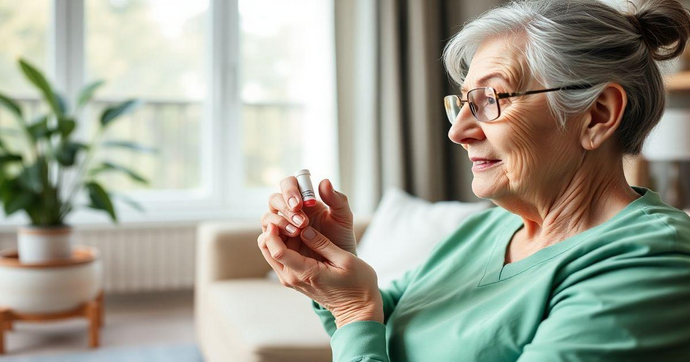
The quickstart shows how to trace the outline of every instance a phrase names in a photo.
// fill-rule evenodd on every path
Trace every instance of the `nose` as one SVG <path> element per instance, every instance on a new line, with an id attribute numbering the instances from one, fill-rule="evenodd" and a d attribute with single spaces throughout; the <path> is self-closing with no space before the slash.
<path id="1" fill-rule="evenodd" d="M 461 109 L 454 123 L 448 132 L 448 136 L 450 140 L 457 144 L 461 144 L 465 148 L 472 143 L 483 140 L 486 138 L 480 123 L 472 114 L 469 106 L 465 105 Z"/>

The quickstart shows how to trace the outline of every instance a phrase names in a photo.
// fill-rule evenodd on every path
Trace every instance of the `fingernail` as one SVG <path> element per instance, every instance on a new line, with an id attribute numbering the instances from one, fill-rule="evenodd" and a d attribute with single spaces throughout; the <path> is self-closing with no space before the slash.
<path id="1" fill-rule="evenodd" d="M 294 209 L 294 208 L 298 203 L 297 199 L 293 197 L 291 198 L 290 198 L 288 202 L 290 207 Z"/>
<path id="2" fill-rule="evenodd" d="M 310 227 L 308 227 L 304 230 L 303 234 L 305 238 L 310 240 L 312 239 L 316 236 L 316 232 Z"/>
<path id="3" fill-rule="evenodd" d="M 289 224 L 286 226 L 286 230 L 290 233 L 294 233 L 296 231 L 296 227 L 292 226 L 294 225 Z"/>
<path id="4" fill-rule="evenodd" d="M 295 224 L 301 224 L 304 220 L 301 216 L 297 215 L 294 215 L 292 219 Z"/>

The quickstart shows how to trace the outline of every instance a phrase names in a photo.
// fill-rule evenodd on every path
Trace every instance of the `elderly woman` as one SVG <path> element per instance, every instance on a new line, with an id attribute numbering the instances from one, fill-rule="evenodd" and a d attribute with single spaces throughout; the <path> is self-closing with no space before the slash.
<path id="1" fill-rule="evenodd" d="M 379 290 L 375 271 L 356 256 L 351 213 L 346 196 L 334 190 L 328 179 L 319 184 L 320 203 L 305 209 L 293 177 L 283 179 L 280 192 L 270 196 L 270 210 L 262 218 L 263 231 L 257 243 L 283 284 L 308 296 L 331 338 L 334 361 L 437 361 L 690 360 L 690 218 L 686 214 L 663 203 L 656 192 L 626 184 L 622 156 L 638 154 L 647 135 L 658 122 L 664 108 L 664 85 L 656 62 L 681 55 L 690 31 L 690 15 L 676 0 L 645 1 L 633 14 L 624 14 L 596 0 L 547 1 L 515 2 L 488 12 L 465 26 L 445 48 L 444 61 L 450 76 L 462 86 L 460 95 L 444 98 L 450 122 L 449 139 L 465 148 L 473 164 L 473 191 L 478 197 L 491 200 L 499 207 L 471 216 L 449 237 L 437 245 L 426 262 L 407 273 L 388 289 Z"/>

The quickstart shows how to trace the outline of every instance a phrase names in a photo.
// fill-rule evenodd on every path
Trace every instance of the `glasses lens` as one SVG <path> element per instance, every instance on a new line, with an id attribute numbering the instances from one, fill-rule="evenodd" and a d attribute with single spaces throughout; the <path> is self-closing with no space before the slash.
<path id="1" fill-rule="evenodd" d="M 459 98 L 455 95 L 450 95 L 445 97 L 444 98 L 444 104 L 447 116 L 450 123 L 454 124 L 457 117 L 460 112 L 462 105 Z"/>
<path id="2" fill-rule="evenodd" d="M 494 120 L 499 117 L 499 109 L 495 89 L 488 87 L 486 88 L 478 88 L 473 90 L 468 93 L 468 101 L 472 108 L 473 114 L 478 121 L 487 122 Z"/>

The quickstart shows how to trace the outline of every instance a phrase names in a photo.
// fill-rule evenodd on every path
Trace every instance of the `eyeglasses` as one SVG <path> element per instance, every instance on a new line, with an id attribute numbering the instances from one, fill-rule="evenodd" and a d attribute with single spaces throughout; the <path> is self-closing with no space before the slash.
<path id="1" fill-rule="evenodd" d="M 451 124 L 454 124 L 464 104 L 468 102 L 472 114 L 479 122 L 490 122 L 500 117 L 501 111 L 499 101 L 501 99 L 540 93 L 563 90 L 578 90 L 591 88 L 594 85 L 588 84 L 579 84 L 554 88 L 521 92 L 507 93 L 498 93 L 493 87 L 481 87 L 470 90 L 467 94 L 467 99 L 462 99 L 456 95 L 449 95 L 444 97 L 444 104 L 447 116 Z"/>

